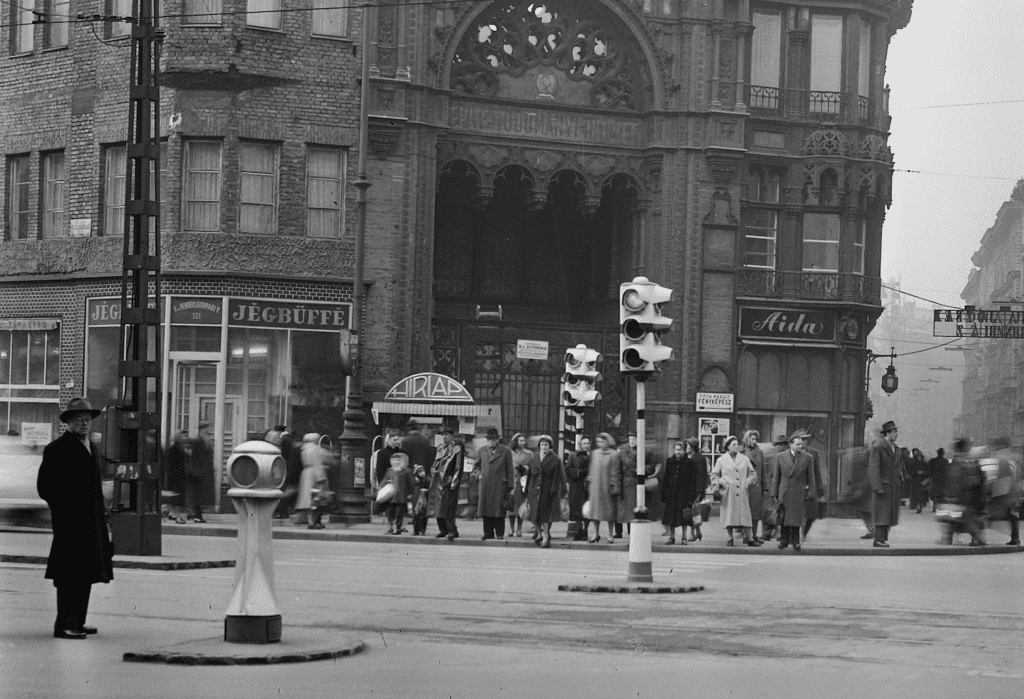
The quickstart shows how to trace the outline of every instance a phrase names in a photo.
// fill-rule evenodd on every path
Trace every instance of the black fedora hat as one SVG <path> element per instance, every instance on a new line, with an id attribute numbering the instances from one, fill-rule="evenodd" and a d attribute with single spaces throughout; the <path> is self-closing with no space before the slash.
<path id="1" fill-rule="evenodd" d="M 72 416 L 79 413 L 89 413 L 91 418 L 96 418 L 102 411 L 93 408 L 87 398 L 83 397 L 77 397 L 69 400 L 65 409 L 60 413 L 59 418 L 61 422 L 67 423 Z"/>
<path id="2" fill-rule="evenodd" d="M 498 430 L 493 427 L 487 428 L 486 437 L 488 440 L 493 439 L 500 439 L 500 434 Z"/>
<path id="3" fill-rule="evenodd" d="M 887 434 L 887 433 L 898 429 L 894 421 L 891 420 L 884 423 L 881 428 L 881 434 Z"/>

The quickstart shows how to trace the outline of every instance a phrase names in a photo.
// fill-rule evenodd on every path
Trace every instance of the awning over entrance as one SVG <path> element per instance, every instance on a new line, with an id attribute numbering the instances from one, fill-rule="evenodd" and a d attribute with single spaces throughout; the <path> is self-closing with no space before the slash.
<path id="1" fill-rule="evenodd" d="M 380 401 L 373 403 L 372 410 L 377 413 L 396 414 L 404 414 L 420 416 L 486 417 L 493 412 L 495 406 L 491 405 L 402 402 Z"/>

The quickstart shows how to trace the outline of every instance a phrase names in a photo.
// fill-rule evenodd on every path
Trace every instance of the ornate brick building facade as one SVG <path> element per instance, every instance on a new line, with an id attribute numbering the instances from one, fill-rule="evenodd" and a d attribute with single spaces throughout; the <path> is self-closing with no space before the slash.
<path id="1" fill-rule="evenodd" d="M 432 369 L 461 379 L 479 401 L 502 405 L 505 432 L 555 430 L 563 348 L 583 342 L 606 353 L 602 404 L 591 426 L 626 427 L 630 395 L 617 375 L 617 287 L 639 274 L 677 291 L 667 314 L 677 321 L 666 341 L 678 350 L 647 396 L 654 449 L 697 431 L 696 392 L 734 393 L 730 430 L 757 427 L 764 437 L 809 427 L 824 454 L 852 444 L 862 432 L 865 340 L 879 312 L 880 235 L 892 177 L 884 67 L 889 38 L 910 20 L 911 0 L 873 0 L 763 3 L 750 0 L 572 0 L 420 3 L 381 0 L 367 16 L 371 34 L 370 179 L 367 248 L 366 399 L 380 398 L 397 378 Z M 165 0 L 164 89 L 167 146 L 161 168 L 167 332 L 168 427 L 190 426 L 207 413 L 216 414 L 224 445 L 278 422 L 332 431 L 341 388 L 323 328 L 295 322 L 298 304 L 343 323 L 351 292 L 353 177 L 362 12 L 332 3 L 282 7 L 280 0 Z M 30 385 L 52 403 L 85 389 L 106 400 L 112 388 L 103 370 L 103 298 L 115 294 L 119 265 L 128 60 L 119 23 L 72 23 L 64 36 L 13 11 L 3 31 L 10 53 L 0 85 L 0 128 L 6 160 L 4 238 L 0 253 L 0 319 L 54 321 L 50 330 L 11 329 L 29 350 L 43 331 L 43 383 L 5 384 L 10 396 Z M 516 358 L 519 339 L 548 341 L 548 361 Z M 259 306 L 260 323 L 233 320 L 245 304 Z M 75 1 L 63 12 L 89 14 L 97 9 Z M 59 361 L 59 374 L 45 374 L 48 360 Z"/>

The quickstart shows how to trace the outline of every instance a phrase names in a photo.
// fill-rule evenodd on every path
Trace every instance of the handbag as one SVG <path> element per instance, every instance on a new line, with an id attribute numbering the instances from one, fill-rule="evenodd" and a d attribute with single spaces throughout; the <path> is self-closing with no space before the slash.
<path id="1" fill-rule="evenodd" d="M 654 491 L 658 488 L 659 484 L 657 477 L 651 477 L 646 479 L 644 485 L 646 491 L 650 492 Z"/>
<path id="2" fill-rule="evenodd" d="M 954 524 L 958 524 L 963 521 L 966 510 L 966 506 L 952 503 L 943 503 L 937 507 L 935 514 L 937 521 Z"/>
<path id="3" fill-rule="evenodd" d="M 518 517 L 523 520 L 526 521 L 530 519 L 530 511 L 528 502 L 524 501 L 518 509 L 517 514 Z"/>
<path id="4" fill-rule="evenodd" d="M 569 502 L 567 497 L 563 497 L 560 501 L 560 521 L 568 522 L 570 518 L 570 507 Z"/>
<path id="5" fill-rule="evenodd" d="M 502 495 L 501 504 L 501 508 L 506 511 L 511 512 L 515 511 L 516 509 L 514 504 L 514 500 L 511 493 L 507 492 Z"/>
<path id="6" fill-rule="evenodd" d="M 687 507 L 682 509 L 681 514 L 682 521 L 693 520 L 694 516 L 693 507 Z"/>
<path id="7" fill-rule="evenodd" d="M 329 490 L 329 485 L 327 481 L 319 481 L 311 491 L 311 503 L 314 508 L 322 508 L 330 506 L 333 501 L 334 495 L 334 491 Z"/>

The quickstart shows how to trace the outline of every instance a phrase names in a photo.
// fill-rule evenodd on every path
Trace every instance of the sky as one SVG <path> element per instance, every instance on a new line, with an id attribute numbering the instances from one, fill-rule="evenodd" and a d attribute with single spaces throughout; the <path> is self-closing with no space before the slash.
<path id="1" fill-rule="evenodd" d="M 970 259 L 1003 203 L 1008 200 L 1017 180 L 1024 177 L 1024 0 L 915 0 L 911 22 L 891 39 L 885 80 L 890 87 L 891 134 L 888 140 L 896 158 L 892 201 L 883 230 L 882 281 L 900 280 L 902 289 L 949 305 L 963 305 L 959 297 L 972 267 Z M 1017 100 L 1011 103 L 962 106 L 924 107 Z M 930 174 L 906 173 L 898 170 L 919 170 Z"/>

